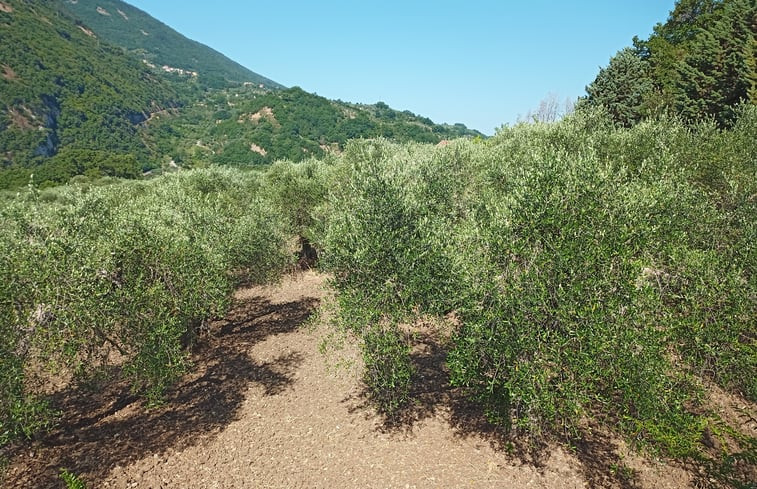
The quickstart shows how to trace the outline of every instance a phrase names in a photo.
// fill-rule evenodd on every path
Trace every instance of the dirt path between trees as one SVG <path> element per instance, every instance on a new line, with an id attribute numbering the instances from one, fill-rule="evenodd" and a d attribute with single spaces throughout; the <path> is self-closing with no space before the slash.
<path id="1" fill-rule="evenodd" d="M 324 298 L 323 278 L 312 271 L 285 279 L 280 285 L 239 290 L 233 310 L 225 320 L 217 322 L 193 356 L 194 372 L 171 391 L 164 407 L 146 410 L 123 384 L 93 394 L 71 390 L 60 393 L 56 401 L 67 413 L 76 413 L 51 435 L 15 450 L 8 473 L 10 488 L 64 488 L 58 474 L 62 467 L 78 475 L 92 488 L 555 488 L 606 487 L 677 488 L 693 486 L 688 471 L 639 457 L 626 449 L 620 441 L 599 436 L 571 450 L 557 445 L 527 448 L 510 445 L 485 424 L 480 413 L 444 384 L 443 357 L 431 341 L 419 343 L 414 351 L 420 382 L 413 407 L 398 425 L 389 426 L 367 406 L 360 382 L 360 355 L 350 340 L 339 349 L 319 347 L 339 343 L 325 326 L 309 320 Z"/>

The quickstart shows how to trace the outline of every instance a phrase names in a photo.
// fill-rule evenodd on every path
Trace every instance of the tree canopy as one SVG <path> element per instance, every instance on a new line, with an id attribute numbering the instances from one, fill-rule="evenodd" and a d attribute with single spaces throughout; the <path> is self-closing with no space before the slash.
<path id="1" fill-rule="evenodd" d="M 734 120 L 735 108 L 740 103 L 757 103 L 757 4 L 750 0 L 679 0 L 665 23 L 656 25 L 651 36 L 645 40 L 634 38 L 632 47 L 623 49 L 611 59 L 609 65 L 601 70 L 594 81 L 587 88 L 587 95 L 580 105 L 605 107 L 618 124 L 629 126 L 647 117 L 664 113 L 679 116 L 690 122 L 702 119 L 713 119 L 721 126 L 729 125 Z"/>

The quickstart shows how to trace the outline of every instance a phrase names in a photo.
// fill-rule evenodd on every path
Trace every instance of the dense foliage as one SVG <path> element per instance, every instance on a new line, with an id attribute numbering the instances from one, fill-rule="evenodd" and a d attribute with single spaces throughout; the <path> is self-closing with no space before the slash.
<path id="1" fill-rule="evenodd" d="M 131 182 L 100 187 L 76 186 L 39 191 L 31 190 L 6 203 L 0 211 L 0 361 L 0 445 L 21 434 L 29 435 L 51 420 L 39 395 L 50 370 L 73 374 L 78 381 L 101 380 L 115 363 L 133 382 L 135 389 L 153 400 L 159 400 L 162 390 L 187 369 L 186 349 L 207 321 L 224 313 L 236 281 L 263 281 L 281 270 L 289 259 L 284 248 L 286 223 L 278 218 L 273 206 L 263 200 L 262 181 L 257 175 L 217 170 L 200 170 L 147 182 Z"/>
<path id="2" fill-rule="evenodd" d="M 481 143 L 460 141 L 444 148 L 373 141 L 349 143 L 329 197 L 328 217 L 321 242 L 325 267 L 332 273 L 344 321 L 364 339 L 367 379 L 380 408 L 391 413 L 407 402 L 413 378 L 405 329 L 420 317 L 457 318 L 458 326 L 446 348 L 450 380 L 483 405 L 491 421 L 521 433 L 578 436 L 591 418 L 673 456 L 698 457 L 704 432 L 715 429 L 716 416 L 696 410 L 704 379 L 753 401 L 757 399 L 756 275 L 757 111 L 745 106 L 731 131 L 719 131 L 712 123 L 689 128 L 673 120 L 642 123 L 631 129 L 616 129 L 606 114 L 582 112 L 554 124 L 517 125 Z M 740 438 L 733 443 L 746 450 L 755 443 Z"/>
<path id="3" fill-rule="evenodd" d="M 208 319 L 224 312 L 235 280 L 243 275 L 262 280 L 294 256 L 284 241 L 314 242 L 337 291 L 340 322 L 358 335 L 363 346 L 365 382 L 380 410 L 395 416 L 411 402 L 412 383 L 420 381 L 411 355 L 416 324 L 443 323 L 452 329 L 435 345 L 445 352 L 449 382 L 481 405 L 491 422 L 528 437 L 556 436 L 573 441 L 598 423 L 660 453 L 703 461 L 713 476 L 734 484 L 747 480 L 757 441 L 742 434 L 703 404 L 710 382 L 750 401 L 757 399 L 756 264 L 757 110 L 745 105 L 729 130 L 708 122 L 691 127 L 674 120 L 645 121 L 629 129 L 617 129 L 608 113 L 582 111 L 554 124 L 523 124 L 502 130 L 491 140 L 458 140 L 446 146 L 367 140 L 350 141 L 342 154 L 295 163 L 279 161 L 260 174 L 233 169 L 191 170 L 146 181 L 99 187 L 81 185 L 38 191 L 34 187 L 7 202 L 0 214 L 0 302 L 1 326 L 0 407 L 3 441 L 43 429 L 50 420 L 40 390 L 48 368 L 71 373 L 80 381 L 101 380 L 114 360 L 142 393 L 153 399 L 187 368 L 185 349 Z M 720 439 L 720 453 L 707 452 L 701 440 Z"/>
<path id="4" fill-rule="evenodd" d="M 175 103 L 179 97 L 171 85 L 153 74 L 146 66 L 124 55 L 121 50 L 101 43 L 78 27 L 72 19 L 60 15 L 46 2 L 24 2 L 15 0 L 7 2 L 10 12 L 0 10 L 0 44 L 3 48 L 0 82 L 0 158 L 2 165 L 0 188 L 25 185 L 38 165 L 44 166 L 36 181 L 65 182 L 73 175 L 84 173 L 135 176 L 150 154 L 140 138 L 136 123 L 145 120 L 149 113 Z"/>
<path id="5" fill-rule="evenodd" d="M 582 103 L 591 106 L 605 106 L 618 124 L 629 126 L 644 118 L 666 113 L 680 116 L 689 121 L 711 118 L 723 127 L 734 120 L 736 106 L 742 102 L 757 103 L 757 4 L 752 0 L 678 0 L 666 23 L 657 25 L 648 40 L 634 39 L 634 47 L 620 51 L 587 88 L 587 97 Z"/>
<path id="6" fill-rule="evenodd" d="M 461 124 L 451 125 L 440 125 L 408 111 L 397 111 L 380 102 L 374 105 L 357 105 L 331 100 L 306 92 L 298 87 L 274 92 L 264 92 L 252 87 L 214 92 L 193 106 L 184 108 L 177 114 L 164 114 L 148 123 L 145 136 L 156 152 L 182 166 L 200 166 L 212 163 L 223 165 L 251 165 L 268 164 L 280 159 L 297 161 L 342 150 L 349 139 L 359 138 L 385 137 L 401 142 L 413 141 L 437 143 L 443 139 L 483 136 Z"/>
<path id="7" fill-rule="evenodd" d="M 102 39 L 116 46 L 124 48 L 140 60 L 145 60 L 160 67 L 165 66 L 196 72 L 201 86 L 219 88 L 248 82 L 274 89 L 283 87 L 277 83 L 249 70 L 207 46 L 187 38 L 144 12 L 121 0 L 79 0 L 75 2 L 59 1 L 59 8 L 81 21 Z"/>

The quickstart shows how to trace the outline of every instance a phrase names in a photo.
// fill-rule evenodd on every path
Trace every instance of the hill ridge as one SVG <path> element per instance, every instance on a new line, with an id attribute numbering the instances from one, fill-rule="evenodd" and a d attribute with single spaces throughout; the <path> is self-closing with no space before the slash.
<path id="1" fill-rule="evenodd" d="M 59 0 L 59 7 L 82 22 L 102 39 L 126 49 L 132 55 L 153 64 L 197 73 L 203 83 L 217 88 L 230 84 L 254 83 L 268 89 L 280 89 L 284 86 L 251 70 L 211 47 L 187 37 L 163 22 L 137 7 L 120 0 Z"/>

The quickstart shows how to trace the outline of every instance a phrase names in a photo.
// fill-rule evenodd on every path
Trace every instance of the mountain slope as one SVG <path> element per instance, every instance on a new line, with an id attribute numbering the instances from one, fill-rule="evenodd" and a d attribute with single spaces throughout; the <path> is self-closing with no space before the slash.
<path id="1" fill-rule="evenodd" d="M 163 157 L 164 161 L 186 166 L 203 166 L 209 163 L 229 165 L 269 164 L 278 159 L 297 161 L 313 156 L 321 156 L 329 152 L 340 152 L 349 139 L 382 137 L 402 142 L 414 141 L 437 144 L 442 140 L 463 137 L 484 137 L 480 132 L 469 129 L 462 124 L 441 125 L 407 111 L 397 111 L 380 102 L 374 105 L 351 104 L 339 101 L 333 101 L 297 88 L 268 92 L 251 87 L 215 91 L 203 100 L 175 111 L 158 114 L 145 124 L 145 138 L 155 154 Z"/>
<path id="2" fill-rule="evenodd" d="M 0 44 L 3 53 L 0 65 L 0 158 L 4 171 L 0 179 L 0 188 L 27 183 L 30 173 L 36 173 L 36 181 L 65 181 L 68 177 L 113 164 L 105 173 L 120 176 L 134 176 L 140 173 L 138 161 L 143 163 L 149 155 L 136 126 L 153 112 L 176 104 L 179 96 L 175 87 L 142 63 L 124 54 L 121 49 L 100 42 L 88 28 L 59 13 L 51 1 L 0 0 Z"/>
<path id="3" fill-rule="evenodd" d="M 18 187 L 30 183 L 49 185 L 64 183 L 77 175 L 137 178 L 156 167 L 267 164 L 279 159 L 299 160 L 341 150 L 348 139 L 382 137 L 395 140 L 435 143 L 447 138 L 483 136 L 461 125 L 437 125 L 427 118 L 391 109 L 386 104 L 362 105 L 329 100 L 298 88 L 271 90 L 270 85 L 247 83 L 229 85 L 229 77 L 223 79 L 224 88 L 213 88 L 191 73 L 170 73 L 109 43 L 81 19 L 70 15 L 61 0 L 0 0 L 0 44 L 3 53 L 0 59 L 0 189 Z M 101 17 L 140 18 L 127 5 L 114 2 L 99 2 Z M 170 50 L 171 42 L 156 45 L 161 52 Z M 82 6 L 86 0 L 80 0 L 68 7 Z M 206 48 L 216 58 L 221 56 Z"/>
<path id="4" fill-rule="evenodd" d="M 97 34 L 103 40 L 124 48 L 139 58 L 156 65 L 196 72 L 202 85 L 220 88 L 229 84 L 238 84 L 248 82 L 274 89 L 283 88 L 283 86 L 246 68 L 207 46 L 186 37 L 139 9 L 125 2 L 118 0 L 58 0 L 61 9 L 68 12 Z"/>

